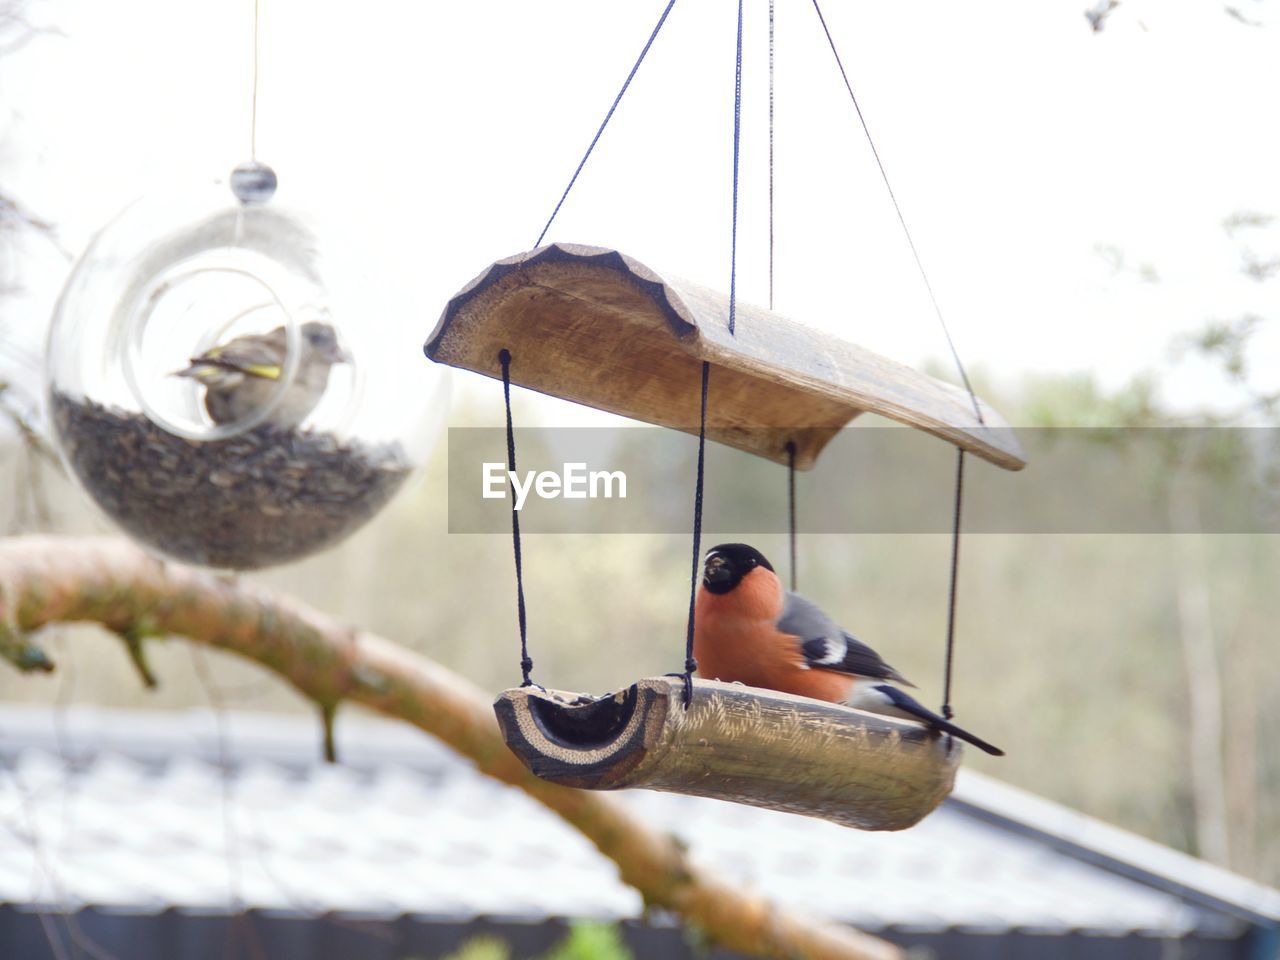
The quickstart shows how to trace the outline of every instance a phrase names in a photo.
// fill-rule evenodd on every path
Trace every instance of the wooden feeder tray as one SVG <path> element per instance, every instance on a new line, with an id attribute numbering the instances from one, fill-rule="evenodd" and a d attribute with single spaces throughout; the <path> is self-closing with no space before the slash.
<path id="1" fill-rule="evenodd" d="M 807 815 L 866 830 L 901 830 L 918 823 L 950 793 L 962 753 L 959 743 L 915 723 L 789 694 L 715 681 L 696 680 L 690 709 L 683 708 L 684 680 L 678 677 L 652 677 L 598 699 L 530 686 L 506 690 L 495 702 L 495 712 L 508 746 L 537 777 L 567 786 L 591 789 L 644 788 L 730 800 L 791 813 Z"/>
<path id="2" fill-rule="evenodd" d="M 510 349 L 512 383 L 639 420 L 698 433 L 700 366 L 706 360 L 711 366 L 707 437 L 781 463 L 787 463 L 786 443 L 795 441 L 797 468 L 811 468 L 824 445 L 859 413 L 870 412 L 927 431 L 1001 467 L 1018 470 L 1026 463 L 1013 432 L 997 412 L 982 403 L 982 423 L 967 392 L 849 343 L 738 301 L 734 335 L 728 331 L 729 302 L 725 294 L 662 274 L 617 251 L 588 245 L 550 244 L 494 263 L 449 301 L 424 350 L 430 359 L 501 379 L 500 349 Z"/>

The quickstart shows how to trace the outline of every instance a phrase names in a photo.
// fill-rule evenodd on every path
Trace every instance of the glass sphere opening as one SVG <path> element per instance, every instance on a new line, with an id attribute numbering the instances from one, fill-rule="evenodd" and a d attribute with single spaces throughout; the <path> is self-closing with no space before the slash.
<path id="1" fill-rule="evenodd" d="M 266 421 L 277 409 L 298 374 L 301 336 L 290 312 L 260 273 L 194 258 L 156 276 L 133 305 L 122 304 L 124 310 L 132 309 L 127 320 L 128 336 L 122 341 L 124 375 L 133 396 L 149 419 L 173 433 L 192 440 L 215 440 L 232 436 Z M 236 343 L 263 346 L 244 357 L 243 363 L 255 362 L 262 375 L 236 371 L 234 357 L 217 362 Z M 227 414 L 212 401 L 219 393 L 213 382 L 237 380 L 245 401 L 235 405 L 224 404 Z M 280 342 L 278 360 L 273 360 L 272 340 Z M 255 375 L 262 388 L 245 382 Z"/>

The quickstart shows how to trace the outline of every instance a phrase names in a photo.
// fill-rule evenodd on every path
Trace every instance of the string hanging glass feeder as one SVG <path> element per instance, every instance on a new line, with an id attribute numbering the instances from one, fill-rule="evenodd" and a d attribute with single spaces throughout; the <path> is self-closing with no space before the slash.
<path id="1" fill-rule="evenodd" d="M 71 271 L 55 310 L 48 343 L 45 378 L 55 435 L 70 472 L 110 518 L 147 547 L 182 561 L 233 570 L 253 569 L 298 559 L 340 541 L 379 511 L 426 455 L 443 421 L 444 378 L 425 375 L 408 360 L 415 335 L 390 285 L 368 282 L 359 266 L 368 255 L 366 234 L 348 223 L 336 230 L 321 214 L 325 201 L 305 203 L 294 186 L 277 193 L 280 183 L 273 169 L 257 161 L 259 4 L 254 0 L 250 161 L 233 169 L 228 182 L 189 183 L 136 200 L 98 233 Z"/>

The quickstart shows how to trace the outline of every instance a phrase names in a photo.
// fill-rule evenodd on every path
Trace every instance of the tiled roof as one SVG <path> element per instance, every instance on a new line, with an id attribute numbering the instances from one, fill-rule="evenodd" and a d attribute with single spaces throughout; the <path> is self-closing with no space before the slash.
<path id="1" fill-rule="evenodd" d="M 443 747 L 405 726 L 345 713 L 338 724 L 339 766 L 318 763 L 316 726 L 304 718 L 227 713 L 227 739 L 220 744 L 213 715 L 0 707 L 0 867 L 0 903 L 39 903 L 141 910 L 250 908 L 450 917 L 637 917 L 641 898 L 617 879 L 616 868 L 582 837 L 521 792 L 485 778 Z M 1280 923 L 1280 894 L 977 775 L 966 773 L 950 802 L 911 831 L 889 834 L 863 833 L 820 821 L 704 799 L 640 791 L 624 797 L 647 821 L 687 838 L 694 857 L 782 902 L 870 929 L 1080 932 L 1234 938 L 1250 925 Z"/>

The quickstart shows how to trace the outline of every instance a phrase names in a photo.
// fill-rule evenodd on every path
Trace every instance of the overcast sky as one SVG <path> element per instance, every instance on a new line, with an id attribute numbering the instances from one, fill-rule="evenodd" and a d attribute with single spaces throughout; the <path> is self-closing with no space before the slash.
<path id="1" fill-rule="evenodd" d="M 1092 370 L 1109 386 L 1166 363 L 1170 338 L 1206 320 L 1251 309 L 1274 315 L 1279 282 L 1254 284 L 1238 270 L 1242 244 L 1264 257 L 1276 253 L 1276 229 L 1229 239 L 1221 221 L 1242 210 L 1280 215 L 1280 26 L 1248 27 L 1211 2 L 1123 2 L 1099 34 L 1088 29 L 1082 0 L 826 2 L 824 11 L 965 362 L 1003 379 L 1029 371 Z M 490 261 L 530 247 L 664 5 L 663 0 L 428 3 L 263 1 L 258 154 L 281 174 L 281 195 L 364 238 L 361 271 L 400 305 L 394 318 L 368 317 L 416 349 L 450 296 Z M 63 244 L 74 252 L 129 199 L 166 183 L 204 182 L 248 157 L 251 2 L 31 0 L 30 18 L 59 29 L 0 61 L 7 121 L 0 143 L 0 176 L 7 190 L 59 228 Z M 809 0 L 777 0 L 777 311 L 913 364 L 945 356 L 945 344 Z M 727 0 L 680 0 L 548 238 L 617 247 L 655 267 L 726 290 L 728 285 L 735 4 Z M 746 20 L 739 290 L 745 300 L 766 302 L 767 2 L 750 0 Z M 29 349 L 36 349 L 67 264 L 34 244 L 26 264 L 28 294 L 7 313 Z M 1210 378 L 1191 371 L 1172 380 L 1173 400 L 1215 399 Z M 1279 318 L 1258 347 L 1271 383 L 1280 377 Z M 1242 13 L 1266 20 L 1269 0 L 1242 0 Z M 1121 270 L 1099 248 L 1121 252 Z"/>

